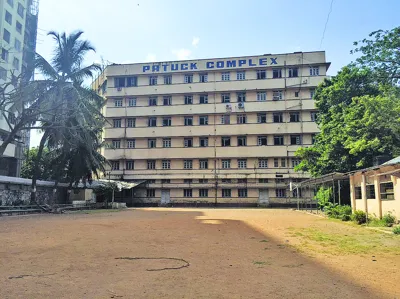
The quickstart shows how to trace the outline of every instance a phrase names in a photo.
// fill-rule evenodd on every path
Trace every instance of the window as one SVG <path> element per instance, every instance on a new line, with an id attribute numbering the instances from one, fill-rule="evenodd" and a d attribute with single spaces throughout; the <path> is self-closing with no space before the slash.
<path id="1" fill-rule="evenodd" d="M 148 148 L 156 148 L 156 139 L 152 138 L 153 139 L 148 139 Z"/>
<path id="2" fill-rule="evenodd" d="M 297 90 L 295 93 L 295 97 L 299 97 L 299 92 Z"/>
<path id="3" fill-rule="evenodd" d="M 146 193 L 147 198 L 154 197 L 155 197 L 155 189 L 148 189 L 147 188 Z"/>
<path id="4" fill-rule="evenodd" d="M 122 107 L 123 103 L 122 99 L 118 99 L 114 100 L 114 107 Z"/>
<path id="5" fill-rule="evenodd" d="M 241 179 L 238 179 L 237 182 L 240 183 L 247 183 L 247 179 L 245 178 Z"/>
<path id="6" fill-rule="evenodd" d="M 267 136 L 258 136 L 257 145 L 260 146 L 266 146 L 267 144 Z"/>
<path id="7" fill-rule="evenodd" d="M 157 97 L 150 97 L 149 100 L 149 106 L 157 106 Z"/>
<path id="8" fill-rule="evenodd" d="M 258 80 L 262 79 L 266 79 L 267 78 L 267 74 L 266 70 L 257 70 L 257 78 Z"/>
<path id="9" fill-rule="evenodd" d="M 147 180 L 146 183 L 149 184 L 155 184 L 156 182 L 156 180 L 152 179 L 151 180 Z"/>
<path id="10" fill-rule="evenodd" d="M 231 146 L 231 141 L 230 137 L 221 137 L 221 146 L 225 147 L 230 146 Z"/>
<path id="11" fill-rule="evenodd" d="M 111 161 L 111 170 L 119 170 L 120 168 L 120 162 L 118 161 Z"/>
<path id="12" fill-rule="evenodd" d="M 199 179 L 199 183 L 204 184 L 204 183 L 208 183 L 208 179 Z"/>
<path id="13" fill-rule="evenodd" d="M 5 17 L 5 21 L 11 25 L 12 25 L 12 16 L 6 9 Z"/>
<path id="14" fill-rule="evenodd" d="M 296 196 L 302 197 L 302 193 L 301 189 L 293 189 L 292 194 L 293 197 L 298 197 Z"/>
<path id="15" fill-rule="evenodd" d="M 157 168 L 155 167 L 156 165 L 156 161 L 154 160 L 147 160 L 147 169 L 153 169 Z"/>
<path id="16" fill-rule="evenodd" d="M 281 198 L 287 197 L 286 196 L 286 190 L 284 189 L 276 189 L 276 197 Z"/>
<path id="17" fill-rule="evenodd" d="M 119 149 L 121 144 L 120 140 L 112 140 L 112 145 L 114 149 Z"/>
<path id="18" fill-rule="evenodd" d="M 127 127 L 131 128 L 135 127 L 136 123 L 136 119 L 134 118 L 128 118 L 127 121 Z"/>
<path id="19" fill-rule="evenodd" d="M 237 117 L 237 123 L 240 124 L 245 124 L 247 122 L 247 118 L 245 114 L 238 114 Z"/>
<path id="20" fill-rule="evenodd" d="M 133 170 L 134 168 L 134 162 L 133 160 L 129 160 L 127 161 L 126 162 L 126 170 Z"/>
<path id="21" fill-rule="evenodd" d="M 193 160 L 184 160 L 184 169 L 192 169 L 193 167 Z"/>
<path id="22" fill-rule="evenodd" d="M 224 198 L 231 197 L 231 189 L 222 189 L 222 197 Z"/>
<path id="23" fill-rule="evenodd" d="M 282 91 L 273 91 L 273 101 L 278 101 L 283 99 L 283 95 Z"/>
<path id="24" fill-rule="evenodd" d="M 300 113 L 298 112 L 290 112 L 289 114 L 290 122 L 300 122 Z"/>
<path id="25" fill-rule="evenodd" d="M 202 104 L 207 104 L 208 102 L 208 95 L 200 95 L 199 99 L 199 103 Z"/>
<path id="26" fill-rule="evenodd" d="M 316 140 L 316 134 L 311 134 L 311 143 L 314 144 L 315 144 Z"/>
<path id="27" fill-rule="evenodd" d="M 135 76 L 131 76 L 133 77 L 127 77 L 127 87 L 136 87 L 137 85 L 137 77 Z"/>
<path id="28" fill-rule="evenodd" d="M 237 139 L 237 146 L 246 146 L 247 144 L 247 140 L 246 136 L 238 136 Z"/>
<path id="29" fill-rule="evenodd" d="M 246 100 L 246 93 L 244 92 L 238 92 L 237 95 L 237 102 L 245 102 Z"/>
<path id="30" fill-rule="evenodd" d="M 24 18 L 24 8 L 19 2 L 18 4 L 17 11 L 18 15 L 22 18 Z"/>
<path id="31" fill-rule="evenodd" d="M 184 183 L 186 184 L 190 184 L 194 181 L 191 179 L 184 179 Z"/>
<path id="32" fill-rule="evenodd" d="M 4 48 L 2 48 L 1 58 L 6 62 L 8 62 L 9 58 L 9 51 Z"/>
<path id="33" fill-rule="evenodd" d="M 246 198 L 248 195 L 247 189 L 238 189 L 238 197 L 242 198 Z"/>
<path id="34" fill-rule="evenodd" d="M 191 116 L 185 116 L 184 119 L 184 125 L 187 126 L 192 126 L 193 124 L 193 117 Z"/>
<path id="35" fill-rule="evenodd" d="M 162 121 L 162 126 L 171 126 L 171 117 L 164 117 Z"/>
<path id="36" fill-rule="evenodd" d="M 268 183 L 268 179 L 266 178 L 260 178 L 259 181 L 259 183 Z"/>
<path id="37" fill-rule="evenodd" d="M 315 122 L 317 119 L 317 112 L 316 111 L 312 111 L 311 113 L 310 111 L 311 121 Z"/>
<path id="38" fill-rule="evenodd" d="M 229 169 L 231 166 L 231 160 L 229 159 L 222 159 L 222 168 L 225 169 Z"/>
<path id="39" fill-rule="evenodd" d="M 128 101 L 128 105 L 129 107 L 133 107 L 137 105 L 137 99 L 135 98 L 129 98 Z"/>
<path id="40" fill-rule="evenodd" d="M 184 83 L 193 83 L 193 74 L 185 74 L 184 77 Z"/>
<path id="41" fill-rule="evenodd" d="M 375 186 L 373 185 L 367 185 L 366 187 L 366 191 L 367 199 L 375 199 Z"/>
<path id="42" fill-rule="evenodd" d="M 200 116 L 199 119 L 199 125 L 208 125 L 208 116 Z"/>
<path id="43" fill-rule="evenodd" d="M 317 66 L 313 67 L 310 67 L 310 76 L 319 76 L 319 67 Z"/>
<path id="44" fill-rule="evenodd" d="M 284 137 L 281 135 L 278 135 L 274 136 L 274 145 L 284 145 Z"/>
<path id="45" fill-rule="evenodd" d="M 170 169 L 171 167 L 171 161 L 169 160 L 162 160 L 162 169 Z"/>
<path id="46" fill-rule="evenodd" d="M 164 96 L 163 99 L 163 104 L 164 106 L 168 106 L 172 105 L 172 97 L 170 96 Z"/>
<path id="47" fill-rule="evenodd" d="M 199 197 L 208 197 L 208 189 L 199 189 Z"/>
<path id="48" fill-rule="evenodd" d="M 266 92 L 257 92 L 257 101 L 266 101 Z"/>
<path id="49" fill-rule="evenodd" d="M 7 3 L 12 7 L 14 7 L 14 1 L 12 0 L 7 0 Z"/>
<path id="50" fill-rule="evenodd" d="M 149 79 L 149 85 L 157 85 L 157 83 L 158 77 L 156 76 L 150 76 Z"/>
<path id="51" fill-rule="evenodd" d="M 113 119 L 113 127 L 116 128 L 121 128 L 121 119 Z"/>
<path id="52" fill-rule="evenodd" d="M 14 56 L 13 63 L 13 68 L 17 70 L 19 70 L 19 59 L 15 57 Z"/>
<path id="53" fill-rule="evenodd" d="M 202 73 L 204 74 L 199 74 L 199 82 L 203 83 L 208 82 L 208 74 L 206 73 Z"/>
<path id="54" fill-rule="evenodd" d="M 201 159 L 199 160 L 200 168 L 201 169 L 208 169 L 208 160 L 206 159 Z"/>
<path id="55" fill-rule="evenodd" d="M 114 79 L 114 84 L 116 88 L 126 87 L 125 86 L 125 78 L 123 77 L 118 77 Z"/>
<path id="56" fill-rule="evenodd" d="M 242 72 L 237 72 L 237 80 L 245 80 L 245 71 L 240 71 Z"/>
<path id="57" fill-rule="evenodd" d="M 273 113 L 273 122 L 276 123 L 282 123 L 283 121 L 283 113 L 281 112 L 275 112 L 277 113 Z"/>
<path id="58" fill-rule="evenodd" d="M 290 141 L 291 143 L 289 144 L 294 145 L 300 145 L 302 144 L 302 140 L 301 135 L 290 135 Z"/>
<path id="59" fill-rule="evenodd" d="M 289 72 L 288 76 L 291 77 L 298 77 L 298 70 L 300 70 L 296 67 L 297 68 L 289 68 Z"/>
<path id="60" fill-rule="evenodd" d="M 208 147 L 208 137 L 200 137 L 199 139 L 200 147 Z"/>
<path id="61" fill-rule="evenodd" d="M 127 142 L 127 148 L 135 148 L 135 139 L 128 139 Z"/>
<path id="62" fill-rule="evenodd" d="M 221 182 L 224 183 L 230 183 L 228 184 L 232 183 L 232 180 L 230 179 L 222 179 Z"/>
<path id="63" fill-rule="evenodd" d="M 8 30 L 4 29 L 3 34 L 3 40 L 7 42 L 8 43 L 10 43 L 10 32 Z"/>
<path id="64" fill-rule="evenodd" d="M 268 168 L 268 160 L 266 159 L 258 159 L 258 167 L 261 168 Z"/>
<path id="65" fill-rule="evenodd" d="M 386 182 L 380 184 L 381 199 L 385 200 L 391 200 L 395 199 L 394 196 L 394 187 L 392 182 Z"/>
<path id="66" fill-rule="evenodd" d="M 286 167 L 286 159 L 285 158 L 281 158 L 281 167 Z"/>
<path id="67" fill-rule="evenodd" d="M 148 126 L 151 127 L 156 127 L 157 125 L 157 118 L 155 117 L 149 117 L 148 122 Z"/>
<path id="68" fill-rule="evenodd" d="M 247 160 L 245 159 L 238 159 L 237 161 L 238 165 L 238 168 L 244 169 L 242 168 L 247 168 Z"/>
<path id="69" fill-rule="evenodd" d="M 293 168 L 299 165 L 301 161 L 302 160 L 298 159 L 292 158 L 292 168 Z"/>
<path id="70" fill-rule="evenodd" d="M 361 187 L 355 187 L 355 199 L 362 199 L 362 196 Z"/>
<path id="71" fill-rule="evenodd" d="M 7 78 L 7 70 L 2 67 L 0 67 L 0 79 L 6 80 Z"/>
<path id="72" fill-rule="evenodd" d="M 193 96 L 189 95 L 185 95 L 184 97 L 184 101 L 185 105 L 192 104 L 193 104 Z"/>
<path id="73" fill-rule="evenodd" d="M 221 75 L 221 80 L 224 81 L 229 81 L 230 79 L 230 73 L 228 72 L 223 72 Z"/>
<path id="74" fill-rule="evenodd" d="M 172 75 L 165 75 L 164 78 L 164 84 L 168 85 L 172 84 Z"/>
<path id="75" fill-rule="evenodd" d="M 267 121 L 266 117 L 266 113 L 258 113 L 257 116 L 257 122 L 260 123 L 266 123 Z"/>
<path id="76" fill-rule="evenodd" d="M 279 159 L 278 158 L 274 158 L 274 167 L 279 167 Z"/>
<path id="77" fill-rule="evenodd" d="M 192 189 L 185 189 L 183 190 L 184 192 L 184 197 L 192 197 Z"/>
<path id="78" fill-rule="evenodd" d="M 163 147 L 166 148 L 170 148 L 171 146 L 171 138 L 163 138 Z"/>
<path id="79" fill-rule="evenodd" d="M 230 115 L 222 115 L 221 118 L 221 124 L 230 124 Z"/>
<path id="80" fill-rule="evenodd" d="M 162 179 L 161 182 L 163 184 L 170 184 L 171 182 L 171 180 L 169 179 Z"/>
<path id="81" fill-rule="evenodd" d="M 193 147 L 193 138 L 184 138 L 184 147 Z"/>
<path id="82" fill-rule="evenodd" d="M 221 95 L 222 103 L 230 103 L 230 94 L 228 93 L 224 93 Z"/>
<path id="83" fill-rule="evenodd" d="M 312 100 L 315 95 L 315 89 L 310 89 L 310 97 Z"/>
<path id="84" fill-rule="evenodd" d="M 273 69 L 273 78 L 282 78 L 282 69 L 280 68 L 276 68 L 278 69 Z"/>

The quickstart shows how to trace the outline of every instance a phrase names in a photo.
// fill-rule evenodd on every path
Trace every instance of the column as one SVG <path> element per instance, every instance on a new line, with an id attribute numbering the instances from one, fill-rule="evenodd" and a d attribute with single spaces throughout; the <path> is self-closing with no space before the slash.
<path id="1" fill-rule="evenodd" d="M 361 176 L 361 191 L 363 206 L 365 213 L 369 214 L 368 213 L 368 205 L 367 201 L 366 186 L 366 178 L 365 173 L 362 173 Z"/>
<path id="2" fill-rule="evenodd" d="M 382 216 L 382 204 L 381 197 L 380 182 L 380 178 L 377 174 L 374 178 L 374 184 L 375 194 L 375 198 L 377 201 L 378 212 L 378 216 L 381 220 Z"/>
<path id="3" fill-rule="evenodd" d="M 351 203 L 353 214 L 356 210 L 356 206 L 355 193 L 354 178 L 354 175 L 350 175 L 350 191 Z"/>

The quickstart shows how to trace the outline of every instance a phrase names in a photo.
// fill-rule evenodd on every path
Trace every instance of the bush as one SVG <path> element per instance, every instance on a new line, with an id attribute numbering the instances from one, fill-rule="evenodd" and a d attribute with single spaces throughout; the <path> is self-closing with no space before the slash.
<path id="1" fill-rule="evenodd" d="M 360 210 L 356 210 L 353 215 L 352 217 L 353 221 L 354 221 L 358 224 L 363 224 L 367 222 L 367 216 L 365 212 Z"/>
<path id="2" fill-rule="evenodd" d="M 332 196 L 332 188 L 328 187 L 329 188 L 324 188 L 323 186 L 319 188 L 317 193 L 314 198 L 316 200 L 317 200 L 319 207 L 323 210 L 325 206 L 332 204 L 329 202 Z"/>
<path id="3" fill-rule="evenodd" d="M 351 218 L 352 210 L 351 206 L 345 205 L 341 205 L 329 203 L 324 207 L 324 211 L 326 215 L 330 218 L 340 219 L 343 221 L 349 221 Z"/>
<path id="4" fill-rule="evenodd" d="M 391 215 L 393 214 L 388 213 L 383 216 L 382 220 L 385 226 L 390 227 L 394 225 L 392 224 L 394 224 L 396 220 L 395 216 Z"/>
<path id="5" fill-rule="evenodd" d="M 393 228 L 393 233 L 397 235 L 400 235 L 400 226 L 397 226 Z"/>

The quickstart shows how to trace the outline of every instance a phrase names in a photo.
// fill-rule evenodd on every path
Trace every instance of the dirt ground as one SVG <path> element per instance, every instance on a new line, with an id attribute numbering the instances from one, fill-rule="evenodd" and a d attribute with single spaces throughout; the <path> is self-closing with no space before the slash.
<path id="1" fill-rule="evenodd" d="M 0 298 L 400 298 L 400 237 L 353 226 L 290 210 L 248 209 L 159 209 L 130 209 L 126 211 L 88 214 L 48 215 L 0 218 Z M 362 240 L 351 238 L 363 236 Z"/>

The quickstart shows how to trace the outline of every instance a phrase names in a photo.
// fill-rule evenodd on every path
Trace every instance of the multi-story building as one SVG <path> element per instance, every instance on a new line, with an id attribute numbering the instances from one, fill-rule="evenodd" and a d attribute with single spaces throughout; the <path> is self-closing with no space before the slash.
<path id="1" fill-rule="evenodd" d="M 11 82 L 17 82 L 16 78 L 22 74 L 20 82 L 25 82 L 31 79 L 33 75 L 34 58 L 36 47 L 38 12 L 38 0 L 0 0 L 0 7 L 1 16 L 0 23 L 1 48 L 0 71 L 0 86 L 4 87 Z M 16 141 L 8 146 L 5 153 L 5 157 L 1 158 L 0 169 L 0 175 L 19 176 L 23 154 L 23 149 L 29 147 L 29 132 L 21 132 Z M 10 129 L 4 117 L 0 114 L 0 143 Z M 12 85 L 8 85 L 6 92 L 13 90 Z"/>
<path id="2" fill-rule="evenodd" d="M 316 87 L 325 78 L 329 64 L 325 59 L 325 52 L 319 51 L 242 57 L 166 62 L 109 65 L 93 86 L 108 99 L 104 112 L 108 121 L 104 137 L 109 146 L 104 151 L 104 155 L 111 163 L 111 170 L 106 174 L 108 178 L 116 179 L 146 181 L 145 188 L 132 194 L 133 201 L 143 203 L 179 204 L 187 202 L 254 205 L 259 204 L 286 204 L 295 202 L 297 194 L 289 191 L 289 183 L 304 180 L 310 176 L 306 173 L 295 172 L 294 168 L 300 161 L 293 155 L 298 147 L 311 145 L 318 130 L 315 120 L 316 116 L 313 94 Z M 312 195 L 298 194 L 303 197 Z"/>

